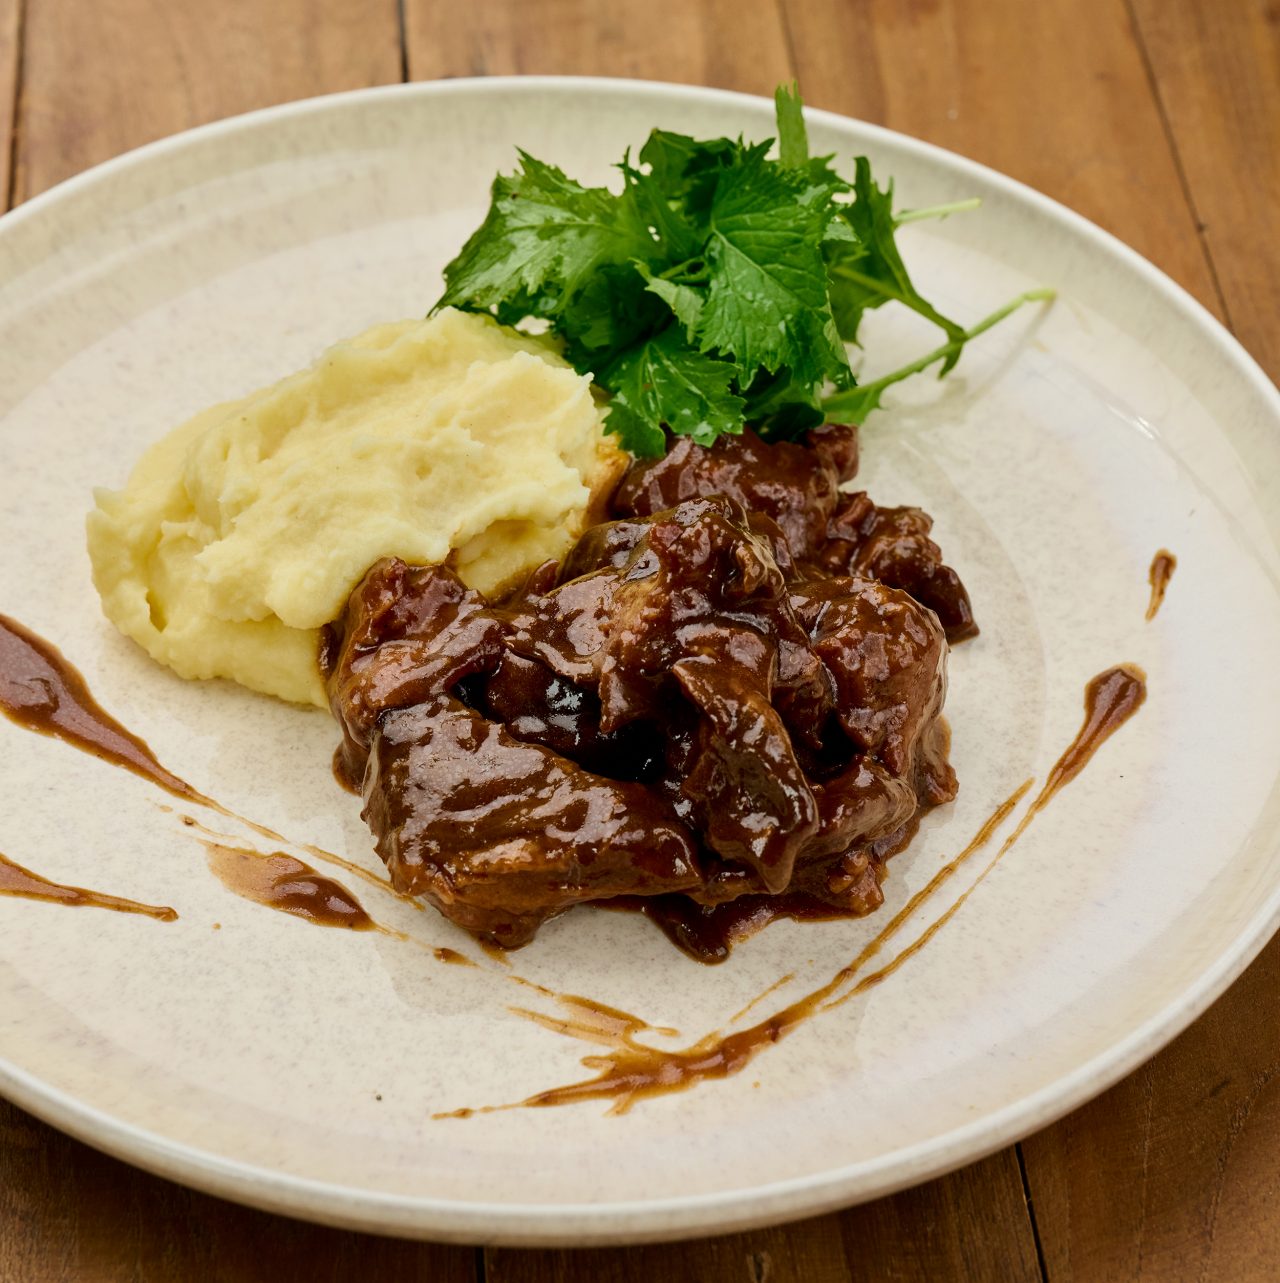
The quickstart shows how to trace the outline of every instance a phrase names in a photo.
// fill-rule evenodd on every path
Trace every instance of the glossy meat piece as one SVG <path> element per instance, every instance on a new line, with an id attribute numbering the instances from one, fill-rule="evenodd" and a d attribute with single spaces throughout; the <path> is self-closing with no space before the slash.
<path id="1" fill-rule="evenodd" d="M 376 562 L 350 596 L 344 618 L 327 630 L 319 657 L 334 714 L 344 732 L 337 762 L 348 780 L 358 785 L 364 773 L 366 755 L 376 719 L 388 710 L 423 703 L 452 689 L 469 676 L 496 667 L 501 657 L 502 623 L 480 595 L 467 588 L 445 567 L 411 567 L 401 560 L 389 558 Z"/>
<path id="2" fill-rule="evenodd" d="M 697 445 L 687 438 L 678 438 L 663 459 L 636 461 L 624 476 L 613 500 L 614 513 L 623 518 L 642 517 L 691 499 L 725 493 L 756 515 L 776 523 L 785 536 L 788 551 L 779 557 L 819 567 L 827 574 L 874 578 L 905 591 L 937 614 L 951 643 L 978 635 L 968 594 L 955 571 L 943 564 L 941 551 L 929 537 L 932 519 L 918 508 L 877 508 L 864 493 L 844 495 L 837 488 L 854 477 L 858 461 L 856 428 L 826 424 L 810 433 L 804 446 L 792 442 L 765 443 L 748 428 L 738 437 L 721 437 L 711 448 Z"/>
<path id="3" fill-rule="evenodd" d="M 840 484 L 852 478 L 857 468 L 857 429 L 838 425 L 825 425 L 809 433 L 806 445 L 793 442 L 765 443 L 748 427 L 739 436 L 723 437 L 712 447 L 702 447 L 686 437 L 675 438 L 668 453 L 660 459 L 636 461 L 628 470 L 614 495 L 613 510 L 620 517 L 649 516 L 688 500 L 719 494 L 728 496 L 744 508 L 770 518 L 782 530 L 796 559 L 809 558 L 825 539 L 827 522 L 837 506 Z"/>
<path id="4" fill-rule="evenodd" d="M 687 816 L 707 847 L 731 866 L 746 867 L 765 892 L 777 893 L 789 885 L 798 853 L 815 833 L 819 818 L 817 800 L 795 756 L 783 718 L 769 702 L 767 687 L 746 668 L 723 664 L 715 656 L 703 655 L 678 660 L 671 669 L 687 699 L 702 713 L 689 772 L 681 781 L 680 790 L 688 801 Z"/>
<path id="5" fill-rule="evenodd" d="M 365 789 L 365 816 L 397 890 L 425 896 L 453 921 L 508 948 L 527 943 L 542 922 L 578 902 L 636 892 L 679 891 L 699 884 L 696 843 L 659 796 L 640 784 L 615 782 L 591 774 L 541 745 L 520 743 L 504 727 L 446 697 L 390 713 L 380 720 L 372 740 Z"/>
<path id="6" fill-rule="evenodd" d="M 906 593 L 869 579 L 830 578 L 799 583 L 792 588 L 791 603 L 809 635 L 814 652 L 834 681 L 836 716 L 849 739 L 864 753 L 873 754 L 895 775 L 905 775 L 912 764 L 920 735 L 941 713 L 946 693 L 946 642 L 938 619 Z"/>
<path id="7" fill-rule="evenodd" d="M 906 592 L 937 614 L 951 643 L 974 637 L 979 632 L 966 589 L 953 569 L 942 562 L 942 552 L 929 536 L 933 524 L 931 516 L 914 507 L 879 508 L 862 492 L 847 496 L 829 523 L 827 539 L 816 559 L 828 573 L 870 577 Z"/>
<path id="8" fill-rule="evenodd" d="M 593 689 L 568 682 L 542 664 L 507 649 L 496 670 L 477 687 L 477 704 L 488 717 L 504 725 L 516 739 L 542 745 L 596 772 L 616 779 L 639 780 L 652 777 L 663 751 L 662 738 L 655 725 L 634 722 L 609 735 L 600 729 L 600 700 Z"/>

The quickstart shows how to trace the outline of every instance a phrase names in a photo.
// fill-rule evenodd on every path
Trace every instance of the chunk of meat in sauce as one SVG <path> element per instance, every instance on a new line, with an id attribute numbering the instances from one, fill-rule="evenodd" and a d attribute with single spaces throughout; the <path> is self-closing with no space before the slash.
<path id="1" fill-rule="evenodd" d="M 625 475 L 614 497 L 613 510 L 621 517 L 646 516 L 683 501 L 716 493 L 728 494 L 752 512 L 771 519 L 781 529 L 795 562 L 812 564 L 826 574 L 873 578 L 906 592 L 939 616 L 950 642 L 959 642 L 979 633 L 968 595 L 956 572 L 943 563 L 941 551 L 929 537 L 933 520 L 916 507 L 879 508 L 863 493 L 844 495 L 839 488 L 856 474 L 858 458 L 856 428 L 827 424 L 810 432 L 804 445 L 791 442 L 766 443 L 748 428 L 739 436 L 722 438 L 707 448 L 680 437 L 664 458 L 635 462 Z"/>
<path id="2" fill-rule="evenodd" d="M 914 507 L 879 508 L 862 491 L 848 496 L 827 524 L 827 538 L 815 558 L 828 574 L 863 575 L 904 591 L 937 615 L 951 643 L 973 638 L 979 633 L 967 591 L 956 572 L 942 562 L 941 550 L 929 536 L 933 524 L 931 516 Z"/>
<path id="3" fill-rule="evenodd" d="M 350 596 L 344 618 L 326 629 L 321 642 L 320 665 L 327 682 L 332 710 L 344 733 L 337 760 L 342 773 L 355 785 L 363 778 L 370 741 L 378 718 L 388 710 L 426 702 L 450 690 L 474 674 L 492 669 L 501 659 L 502 622 L 480 595 L 465 587 L 453 574 L 438 567 L 412 567 L 397 559 L 383 559 L 371 569 Z"/>
<path id="4" fill-rule="evenodd" d="M 576 903 L 637 892 L 680 891 L 700 884 L 696 842 L 661 798 L 642 785 L 613 781 L 590 773 L 550 749 L 516 740 L 505 728 L 448 697 L 391 712 L 380 721 L 373 738 L 365 784 L 365 816 L 397 890 L 425 896 L 455 923 L 509 948 L 527 943 L 542 922 Z"/>
<path id="5" fill-rule="evenodd" d="M 686 501 L 722 493 L 749 511 L 770 518 L 782 532 L 795 559 L 809 559 L 825 540 L 827 524 L 840 498 L 839 486 L 856 474 L 858 458 L 856 428 L 826 424 L 808 433 L 805 444 L 790 442 L 767 443 L 748 427 L 739 436 L 722 437 L 711 447 L 700 446 L 687 437 L 676 437 L 665 457 L 635 462 L 624 476 L 613 498 L 612 509 L 620 517 L 646 517 Z"/>
<path id="6" fill-rule="evenodd" d="M 732 913 L 732 921 L 867 912 L 878 906 L 885 860 L 908 839 L 922 810 L 955 796 L 943 711 L 947 639 L 973 630 L 967 596 L 929 536 L 929 518 L 913 509 L 883 509 L 839 489 L 857 469 L 856 433 L 826 426 L 802 444 L 764 442 L 750 430 L 707 449 L 679 439 L 664 459 L 634 464 L 617 490 L 610 521 L 586 530 L 560 566 L 548 562 L 507 602 L 486 603 L 445 567 L 414 567 L 389 559 L 372 568 L 327 636 L 321 655 L 334 711 L 343 728 L 342 765 L 363 786 L 365 816 L 398 888 L 427 897 L 458 924 L 504 946 L 521 945 L 548 918 L 584 900 L 643 903 L 676 939 Z"/>

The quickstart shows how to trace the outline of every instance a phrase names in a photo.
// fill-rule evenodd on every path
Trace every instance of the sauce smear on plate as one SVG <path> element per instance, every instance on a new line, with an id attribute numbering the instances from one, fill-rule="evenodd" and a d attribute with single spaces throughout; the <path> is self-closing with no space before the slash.
<path id="1" fill-rule="evenodd" d="M 1150 598 L 1145 618 L 1149 621 L 1155 618 L 1163 602 L 1168 584 L 1177 566 L 1177 557 L 1163 547 L 1154 556 L 1149 570 Z"/>
<path id="2" fill-rule="evenodd" d="M 212 805 L 211 801 L 164 767 L 144 741 L 127 730 L 95 701 L 81 673 L 52 645 L 10 617 L 0 614 L 0 711 L 21 727 L 62 740 L 105 761 L 126 769 L 182 799 Z"/>
<path id="3" fill-rule="evenodd" d="M 96 907 L 124 913 L 143 915 L 160 921 L 169 922 L 177 920 L 178 914 L 171 907 L 151 905 L 79 887 L 54 882 L 20 865 L 0 852 L 0 895 L 19 897 L 72 907 Z"/>
<path id="4" fill-rule="evenodd" d="M 360 931 L 379 930 L 378 926 L 351 893 L 339 883 L 321 874 L 302 861 L 281 852 L 265 854 L 251 849 L 204 841 L 210 869 L 229 890 L 244 899 L 302 919 L 315 925 Z"/>

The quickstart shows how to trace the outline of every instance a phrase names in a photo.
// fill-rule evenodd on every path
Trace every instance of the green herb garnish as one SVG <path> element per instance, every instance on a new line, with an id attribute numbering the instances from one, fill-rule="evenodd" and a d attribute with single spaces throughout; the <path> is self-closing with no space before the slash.
<path id="1" fill-rule="evenodd" d="M 915 289 L 895 243 L 901 223 L 971 208 L 970 202 L 894 214 L 891 187 L 878 188 L 866 157 L 857 157 L 852 184 L 831 169 L 831 157 L 810 158 L 799 96 L 794 87 L 776 91 L 778 158 L 769 158 L 772 141 L 699 140 L 662 130 L 652 131 L 634 166 L 628 153 L 621 162 L 622 189 L 584 188 L 558 169 L 521 152 L 519 173 L 494 179 L 488 216 L 445 270 L 446 290 L 436 306 L 491 313 L 506 325 L 534 317 L 546 321 L 572 364 L 612 395 L 606 427 L 635 456 L 661 455 L 671 431 L 706 445 L 750 422 L 766 439 L 793 438 L 826 419 L 855 423 L 878 407 L 885 388 L 939 361 L 941 378 L 954 367 L 966 343 L 1029 300 L 1052 297 L 1052 290 L 1029 291 L 969 328 L 940 313 Z M 907 306 L 941 329 L 945 342 L 913 363 L 870 383 L 856 383 L 844 344 L 856 342 L 864 313 L 891 301 Z"/>

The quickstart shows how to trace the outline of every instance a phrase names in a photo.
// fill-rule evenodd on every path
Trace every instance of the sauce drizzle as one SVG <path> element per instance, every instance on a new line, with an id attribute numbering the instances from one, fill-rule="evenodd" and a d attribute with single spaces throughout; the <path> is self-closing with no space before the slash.
<path id="1" fill-rule="evenodd" d="M 1149 569 L 1150 598 L 1145 617 L 1147 621 L 1154 619 L 1163 602 L 1168 584 L 1178 564 L 1176 556 L 1162 547 L 1154 556 Z"/>
<path id="2" fill-rule="evenodd" d="M 341 869 L 382 891 L 425 911 L 425 906 L 412 896 L 396 890 L 386 879 L 352 861 L 312 844 L 293 842 L 273 830 L 230 812 L 221 807 L 215 807 L 218 813 L 239 821 L 266 839 L 296 847 L 312 857 Z M 235 845 L 235 839 L 229 835 L 210 828 L 200 823 L 192 816 L 183 814 L 179 817 L 184 826 L 225 845 Z M 169 812 L 172 808 L 161 806 L 162 811 Z"/>
<path id="3" fill-rule="evenodd" d="M 594 1078 L 544 1091 L 511 1104 L 473 1108 L 432 1115 L 437 1119 L 458 1118 L 522 1107 L 544 1107 L 594 1099 L 612 1099 L 609 1114 L 626 1113 L 637 1099 L 689 1089 L 706 1080 L 727 1077 L 740 1071 L 768 1046 L 774 1045 L 830 1002 L 933 891 L 958 870 L 974 853 L 987 843 L 1029 789 L 1033 781 L 1027 780 L 993 812 L 963 851 L 941 868 L 858 954 L 828 982 L 747 1029 L 734 1032 L 713 1031 L 685 1049 L 657 1048 L 631 1040 L 603 1055 L 583 1058 L 584 1067 L 600 1071 Z M 513 1007 L 517 1013 L 532 1018 L 525 1010 Z M 739 1016 L 755 1005 L 755 1000 L 742 1009 Z M 569 1032 L 567 1026 L 556 1031 Z"/>
<path id="4" fill-rule="evenodd" d="M 448 964 L 475 968 L 480 967 L 478 963 L 458 951 L 448 947 L 434 947 L 433 953 L 437 961 Z"/>
<path id="5" fill-rule="evenodd" d="M 346 888 L 297 859 L 282 852 L 265 853 L 204 840 L 210 868 L 227 889 L 244 899 L 302 919 L 315 925 L 361 931 L 379 930 L 378 926 Z"/>
<path id="6" fill-rule="evenodd" d="M 0 614 L 0 712 L 23 728 L 61 740 L 103 760 L 130 771 L 182 799 L 208 805 L 216 805 L 162 765 L 145 742 L 127 730 L 94 700 L 81 673 L 52 645 L 10 617 Z"/>
<path id="7" fill-rule="evenodd" d="M 1078 776 L 1102 744 L 1144 704 L 1147 694 L 1145 674 L 1137 665 L 1123 664 L 1107 670 L 1091 679 L 1085 689 L 1085 720 L 1076 736 L 1051 769 L 1044 784 L 1001 851 L 1014 844 L 1034 819 L 1053 799 L 1059 791 Z"/>
<path id="8" fill-rule="evenodd" d="M 151 905 L 79 887 L 59 883 L 49 880 L 18 864 L 0 852 L 0 894 L 75 907 L 93 907 L 149 917 L 158 921 L 171 922 L 177 920 L 179 914 L 171 907 Z"/>
<path id="9" fill-rule="evenodd" d="M 124 768 L 182 800 L 204 806 L 227 818 L 239 821 L 266 840 L 294 845 L 317 859 L 337 866 L 424 910 L 420 901 L 396 890 L 385 880 L 350 861 L 313 845 L 293 843 L 271 828 L 240 815 L 202 793 L 162 765 L 147 744 L 103 709 L 91 694 L 81 673 L 51 644 L 12 618 L 0 613 L 0 712 L 24 729 L 56 738 L 113 765 Z M 184 823 L 200 828 L 190 817 L 183 817 Z"/>
<path id="10" fill-rule="evenodd" d="M 543 1091 L 517 1102 L 437 1114 L 435 1118 L 457 1118 L 521 1107 L 545 1107 L 602 1099 L 611 1101 L 608 1114 L 625 1113 L 636 1100 L 687 1090 L 707 1080 L 724 1078 L 742 1071 L 760 1052 L 777 1043 L 814 1015 L 834 1009 L 883 981 L 923 948 L 956 913 L 1059 791 L 1079 775 L 1100 746 L 1142 706 L 1146 697 L 1145 675 L 1135 665 L 1118 665 L 1094 677 L 1085 687 L 1085 721 L 1014 829 L 972 883 L 941 915 L 885 965 L 862 976 L 863 968 L 916 909 L 981 848 L 985 846 L 1034 784 L 1028 779 L 993 812 L 962 852 L 941 868 L 858 954 L 826 983 L 748 1028 L 732 1032 L 714 1031 L 684 1049 L 664 1049 L 637 1042 L 633 1034 L 605 1054 L 583 1057 L 582 1064 L 596 1076 Z M 569 1022 L 556 1022 L 521 1009 L 513 1010 L 544 1025 L 580 1038 Z"/>

